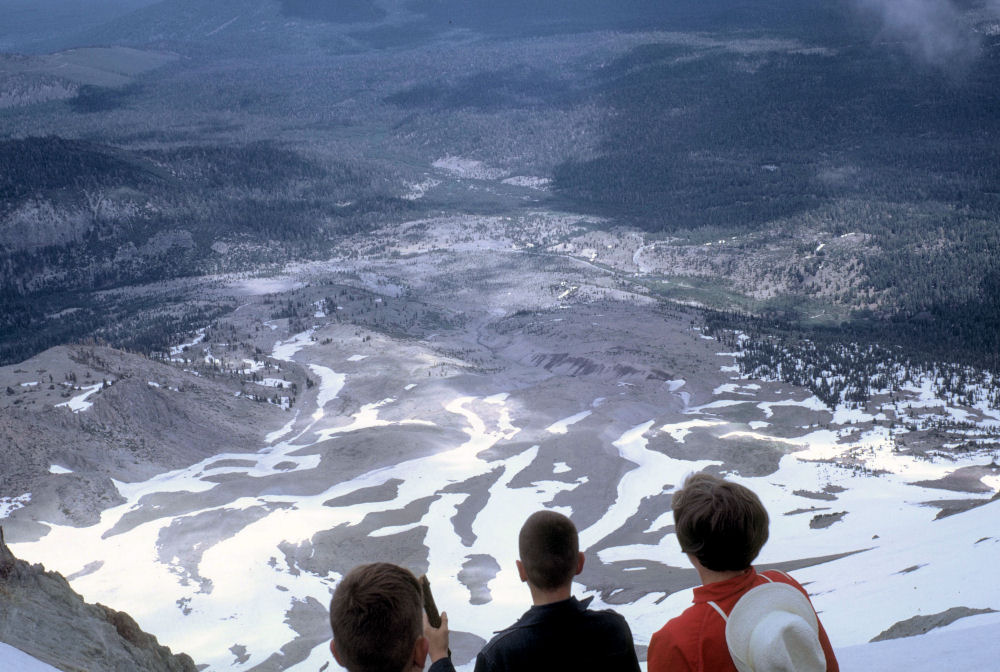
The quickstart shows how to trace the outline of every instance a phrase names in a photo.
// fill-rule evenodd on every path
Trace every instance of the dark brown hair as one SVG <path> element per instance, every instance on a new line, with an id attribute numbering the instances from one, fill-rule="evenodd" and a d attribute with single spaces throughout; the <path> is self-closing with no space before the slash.
<path id="1" fill-rule="evenodd" d="M 579 542 L 577 529 L 570 519 L 556 512 L 543 510 L 532 514 L 522 526 L 519 536 L 519 552 L 521 561 L 524 566 L 529 582 L 536 587 L 545 590 L 551 590 L 570 584 L 576 572 L 579 549 Z"/>
<path id="2" fill-rule="evenodd" d="M 413 653 L 415 641 L 422 635 L 422 593 L 418 580 L 409 570 L 389 563 L 374 563 L 355 567 L 343 578 L 335 591 L 330 604 L 330 619 L 335 645 L 342 662 L 350 672 L 399 672 L 405 669 Z"/>
<path id="3" fill-rule="evenodd" d="M 715 571 L 734 571 L 749 568 L 768 538 L 769 517 L 763 505 L 755 493 L 743 486 L 706 473 L 694 473 L 686 479 L 682 488 L 673 494 L 672 503 L 677 538 L 683 551 L 696 557 L 705 568 Z"/>

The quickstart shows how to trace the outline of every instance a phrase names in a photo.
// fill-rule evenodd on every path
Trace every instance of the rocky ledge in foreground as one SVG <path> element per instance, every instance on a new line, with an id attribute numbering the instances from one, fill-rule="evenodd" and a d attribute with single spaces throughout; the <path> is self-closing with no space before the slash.
<path id="1" fill-rule="evenodd" d="M 15 557 L 3 540 L 3 531 L 0 527 L 0 642 L 8 643 L 44 662 L 64 670 L 140 670 L 154 672 L 196 672 L 196 666 L 188 654 L 172 654 L 169 648 L 158 644 L 156 637 L 142 631 L 129 615 L 99 604 L 88 604 L 74 591 L 62 575 L 46 571 L 42 565 L 31 565 Z"/>

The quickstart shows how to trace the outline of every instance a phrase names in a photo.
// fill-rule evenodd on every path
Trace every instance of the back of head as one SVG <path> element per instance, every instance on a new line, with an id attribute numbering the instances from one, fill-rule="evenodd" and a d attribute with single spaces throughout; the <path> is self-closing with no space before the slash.
<path id="1" fill-rule="evenodd" d="M 715 571 L 735 571 L 749 568 L 768 538 L 769 517 L 759 498 L 748 488 L 707 473 L 696 473 L 687 478 L 682 488 L 673 494 L 672 505 L 677 537 L 683 551 L 696 557 L 705 568 Z"/>
<path id="2" fill-rule="evenodd" d="M 389 563 L 374 563 L 356 567 L 345 576 L 336 589 L 330 604 L 330 618 L 334 641 L 340 661 L 350 672 L 399 672 L 405 669 L 412 656 L 415 642 L 422 634 L 422 594 L 418 580 L 409 570 Z"/>
<path id="3" fill-rule="evenodd" d="M 543 590 L 553 590 L 570 584 L 577 571 L 579 551 L 579 542 L 577 529 L 570 519 L 559 513 L 543 510 L 532 514 L 522 526 L 519 536 L 519 554 L 530 584 Z"/>

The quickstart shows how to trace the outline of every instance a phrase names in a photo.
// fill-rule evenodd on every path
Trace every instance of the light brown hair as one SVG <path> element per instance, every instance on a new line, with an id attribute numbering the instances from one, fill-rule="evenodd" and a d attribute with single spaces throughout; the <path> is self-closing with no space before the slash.
<path id="1" fill-rule="evenodd" d="M 330 604 L 330 619 L 335 646 L 342 663 L 351 672 L 399 672 L 406 669 L 413 654 L 415 641 L 423 634 L 422 611 L 422 592 L 417 578 L 407 569 L 388 563 L 374 563 L 355 567 L 343 578 L 335 591 Z"/>
<path id="2" fill-rule="evenodd" d="M 569 584 L 576 573 L 579 553 L 579 542 L 577 529 L 570 519 L 556 512 L 543 510 L 532 514 L 523 525 L 519 534 L 519 554 L 529 582 L 536 587 L 545 590 L 552 590 Z"/>
<path id="3" fill-rule="evenodd" d="M 675 531 L 682 550 L 696 557 L 705 568 L 715 571 L 734 571 L 749 568 L 768 538 L 769 517 L 763 505 L 755 493 L 743 486 L 706 473 L 694 473 L 686 479 L 682 488 L 674 493 L 671 501 L 675 523 Z"/>

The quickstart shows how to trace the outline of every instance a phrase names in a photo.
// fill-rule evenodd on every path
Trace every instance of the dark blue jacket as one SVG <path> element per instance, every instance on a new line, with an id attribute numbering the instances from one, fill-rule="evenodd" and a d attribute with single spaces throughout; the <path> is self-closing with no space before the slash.
<path id="1" fill-rule="evenodd" d="M 512 626 L 499 632 L 480 652 L 476 661 L 475 672 L 555 672 L 563 670 L 575 672 L 638 672 L 639 667 L 630 629 L 623 617 L 612 610 L 595 611 L 587 609 L 592 597 L 582 601 L 572 597 L 559 602 L 532 607 Z"/>

